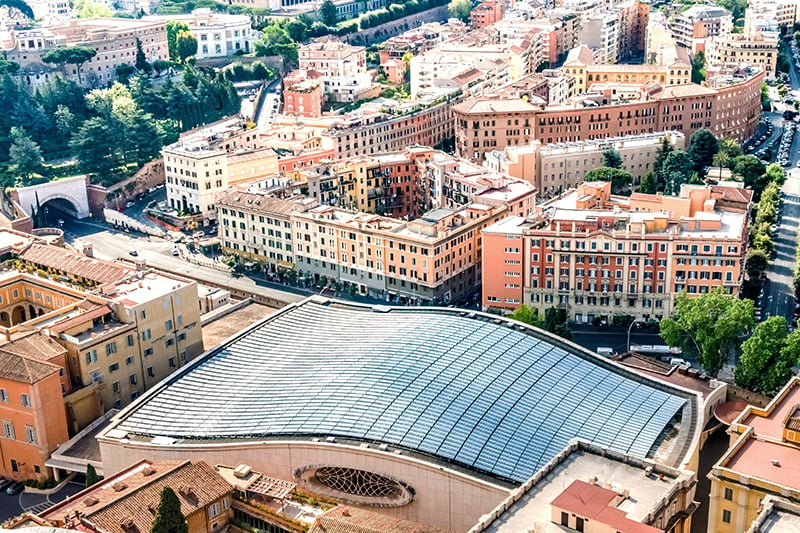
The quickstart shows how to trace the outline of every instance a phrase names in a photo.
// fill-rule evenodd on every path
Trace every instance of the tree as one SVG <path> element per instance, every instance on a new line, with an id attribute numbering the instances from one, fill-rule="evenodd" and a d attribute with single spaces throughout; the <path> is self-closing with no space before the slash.
<path id="1" fill-rule="evenodd" d="M 136 69 L 140 71 L 149 72 L 152 67 L 148 62 L 145 54 L 142 47 L 142 43 L 138 37 L 136 39 L 136 52 L 135 61 L 134 65 Z"/>
<path id="2" fill-rule="evenodd" d="M 113 12 L 110 7 L 102 3 L 97 3 L 90 0 L 75 0 L 73 10 L 78 18 L 86 19 L 97 18 L 109 18 L 114 16 Z"/>
<path id="3" fill-rule="evenodd" d="M 538 315 L 538 309 L 523 304 L 511 313 L 508 318 L 536 327 L 542 327 L 541 320 Z"/>
<path id="4" fill-rule="evenodd" d="M 700 171 L 705 167 L 710 166 L 713 162 L 713 157 L 719 150 L 719 144 L 717 139 L 711 131 L 707 129 L 700 129 L 693 134 L 690 141 L 690 146 L 687 153 L 692 161 L 694 170 Z"/>
<path id="5" fill-rule="evenodd" d="M 150 533 L 188 533 L 189 529 L 186 520 L 181 511 L 181 503 L 174 491 L 169 487 L 165 487 L 161 493 L 159 504 L 155 514 L 155 517 L 150 529 Z"/>
<path id="6" fill-rule="evenodd" d="M 617 151 L 612 148 L 608 148 L 602 152 L 604 159 L 604 166 L 617 169 L 621 169 L 623 163 L 622 159 L 620 155 Z"/>
<path id="7" fill-rule="evenodd" d="M 593 169 L 586 173 L 583 180 L 587 182 L 596 181 L 604 181 L 612 183 L 612 191 L 616 193 L 622 192 L 630 186 L 632 182 L 632 175 L 626 171 L 615 168 L 611 168 L 606 166 L 602 166 Z"/>
<path id="8" fill-rule="evenodd" d="M 85 487 L 88 488 L 96 484 L 100 479 L 96 472 L 95 467 L 91 464 L 87 464 L 85 483 Z"/>
<path id="9" fill-rule="evenodd" d="M 121 83 L 126 84 L 129 82 L 130 78 L 135 72 L 135 68 L 129 64 L 123 63 L 116 66 L 115 71 L 116 79 Z"/>
<path id="10" fill-rule="evenodd" d="M 719 140 L 719 151 L 725 153 L 732 159 L 736 158 L 744 154 L 740 145 L 736 140 L 731 138 Z"/>
<path id="11" fill-rule="evenodd" d="M 766 269 L 768 265 L 768 257 L 766 253 L 759 249 L 750 249 L 748 252 L 745 264 L 745 268 L 747 272 L 748 276 L 751 280 L 757 280 Z"/>
<path id="12" fill-rule="evenodd" d="M 328 26 L 335 26 L 338 20 L 338 16 L 336 6 L 332 0 L 324 0 L 320 8 L 320 20 Z"/>
<path id="13" fill-rule="evenodd" d="M 275 25 L 270 25 L 264 29 L 259 40 L 254 43 L 254 49 L 257 56 L 263 56 L 278 55 L 282 56 L 287 64 L 296 64 L 298 59 L 298 50 L 299 46 L 291 39 L 285 29 Z"/>
<path id="14" fill-rule="evenodd" d="M 682 151 L 673 151 L 667 155 L 661 168 L 661 173 L 664 180 L 664 186 L 663 190 L 664 194 L 669 195 L 677 196 L 680 192 L 681 185 L 689 181 L 692 173 L 692 160 L 686 152 Z"/>
<path id="15" fill-rule="evenodd" d="M 152 67 L 155 71 L 157 75 L 158 75 L 172 67 L 172 63 L 170 61 L 160 60 L 156 60 L 152 63 Z"/>
<path id="16" fill-rule="evenodd" d="M 307 29 L 308 29 L 307 25 L 298 19 L 295 19 L 290 21 L 286 24 L 285 28 L 290 38 L 294 41 L 299 43 L 304 41 Z"/>
<path id="17" fill-rule="evenodd" d="M 198 48 L 198 43 L 196 37 L 187 30 L 181 30 L 176 35 L 176 49 L 178 61 L 184 64 L 188 58 L 196 55 Z"/>
<path id="18" fill-rule="evenodd" d="M 188 25 L 182 22 L 171 20 L 166 21 L 166 29 L 168 44 L 168 49 L 170 60 L 178 62 L 179 58 L 177 40 L 178 33 L 182 31 L 189 31 Z"/>
<path id="19" fill-rule="evenodd" d="M 662 139 L 661 145 L 657 150 L 656 157 L 653 166 L 653 175 L 656 188 L 655 192 L 663 192 L 666 184 L 666 177 L 664 176 L 662 171 L 664 163 L 669 155 L 675 151 L 673 146 L 666 137 Z"/>
<path id="20" fill-rule="evenodd" d="M 30 19 L 34 19 L 35 16 L 31 7 L 27 3 L 22 0 L 0 0 L 0 5 L 8 8 L 10 13 L 18 12 Z"/>
<path id="21" fill-rule="evenodd" d="M 15 75 L 19 72 L 20 64 L 16 62 L 4 59 L 0 59 L 0 76 L 7 74 L 11 75 Z"/>
<path id="22" fill-rule="evenodd" d="M 692 61 L 691 82 L 699 84 L 706 80 L 706 72 L 705 68 L 706 64 L 706 60 L 704 52 L 700 49 L 695 55 Z"/>
<path id="23" fill-rule="evenodd" d="M 468 21 L 470 13 L 472 9 L 472 4 L 470 0 L 451 0 L 448 6 L 448 11 L 450 15 L 463 21 Z"/>
<path id="24" fill-rule="evenodd" d="M 733 163 L 733 173 L 741 177 L 746 187 L 750 187 L 756 190 L 756 185 L 760 178 L 764 175 L 766 170 L 765 166 L 760 159 L 752 155 L 742 155 L 734 158 Z M 765 185 L 763 183 L 758 189 L 759 195 Z"/>
<path id="25" fill-rule="evenodd" d="M 731 163 L 732 159 L 728 153 L 724 151 L 719 151 L 714 155 L 713 162 L 713 166 L 718 168 L 719 173 L 718 178 L 722 180 L 722 169 L 727 166 Z"/>
<path id="26" fill-rule="evenodd" d="M 657 186 L 653 171 L 649 171 L 642 179 L 640 184 L 638 188 L 638 192 L 648 194 L 655 194 L 657 191 Z"/>
<path id="27" fill-rule="evenodd" d="M 560 336 L 568 340 L 572 338 L 571 330 L 567 326 L 567 315 L 565 310 L 552 307 L 546 310 L 543 324 L 543 328 L 548 331 Z"/>
<path id="28" fill-rule="evenodd" d="M 36 143 L 24 129 L 17 127 L 13 127 L 10 129 L 12 142 L 9 151 L 10 160 L 14 169 L 23 179 L 23 184 L 27 184 L 27 182 L 33 174 L 40 170 L 43 161 L 39 145 Z"/>
<path id="29" fill-rule="evenodd" d="M 773 395 L 781 389 L 792 376 L 792 366 L 797 363 L 798 347 L 800 343 L 800 333 L 794 332 L 789 335 L 785 316 L 773 316 L 757 325 L 751 337 L 742 343 L 742 353 L 735 371 L 735 381 L 738 386 L 768 395 Z"/>
<path id="30" fill-rule="evenodd" d="M 716 377 L 732 351 L 738 345 L 738 337 L 748 331 L 754 325 L 754 303 L 748 299 L 739 299 L 732 295 L 724 294 L 720 288 L 713 288 L 711 292 L 690 297 L 684 292 L 678 295 L 675 315 L 660 320 L 660 335 L 668 345 L 681 347 L 685 353 L 695 356 L 708 374 Z"/>
<path id="31" fill-rule="evenodd" d="M 50 64 L 57 64 L 62 71 L 65 72 L 65 64 L 72 64 L 76 66 L 76 71 L 79 85 L 82 84 L 80 73 L 84 63 L 96 56 L 97 52 L 95 49 L 82 46 L 65 46 L 51 49 L 43 54 L 41 58 L 43 62 Z"/>

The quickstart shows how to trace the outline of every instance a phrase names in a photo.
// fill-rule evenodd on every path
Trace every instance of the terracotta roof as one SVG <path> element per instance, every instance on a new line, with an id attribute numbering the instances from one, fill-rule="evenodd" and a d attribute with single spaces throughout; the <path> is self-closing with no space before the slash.
<path id="1" fill-rule="evenodd" d="M 500 99 L 496 98 L 483 96 L 467 100 L 452 107 L 455 112 L 468 113 L 484 113 L 507 112 L 523 112 L 537 110 L 541 109 L 541 106 L 537 106 L 523 100 L 515 98 Z"/>
<path id="2" fill-rule="evenodd" d="M 732 187 L 716 185 L 712 185 L 711 188 L 712 197 L 718 198 L 727 201 L 737 202 L 747 204 L 749 204 L 753 196 L 753 191 L 738 187 Z"/>
<path id="3" fill-rule="evenodd" d="M 620 497 L 617 492 L 603 487 L 579 480 L 576 480 L 551 503 L 552 506 L 570 513 L 610 526 L 614 530 L 623 533 L 662 533 L 659 529 L 627 518 L 626 513 L 616 507 L 616 499 Z"/>
<path id="4" fill-rule="evenodd" d="M 152 463 L 142 461 L 94 486 L 79 492 L 68 501 L 58 504 L 39 515 L 51 522 L 63 521 L 66 516 L 74 516 L 75 511 L 80 511 L 85 518 L 102 530 L 111 533 L 147 533 L 154 518 L 153 512 L 157 508 L 163 488 L 168 487 L 173 488 L 181 503 L 181 511 L 186 517 L 231 492 L 232 488 L 212 467 L 203 461 Z M 124 529 L 122 523 L 128 523 Z"/>
<path id="5" fill-rule="evenodd" d="M 17 338 L 0 346 L 0 350 L 24 356 L 41 361 L 48 361 L 55 357 L 62 355 L 66 353 L 66 349 L 50 337 L 37 332 L 35 332 L 26 336 Z"/>
<path id="6" fill-rule="evenodd" d="M 714 94 L 718 92 L 708 87 L 690 83 L 691 84 L 676 85 L 666 86 L 657 94 L 652 97 L 655 99 L 668 99 L 692 96 L 700 96 Z"/>
<path id="7" fill-rule="evenodd" d="M 100 283 L 108 283 L 118 281 L 127 277 L 135 270 L 131 267 L 117 263 L 88 257 L 59 247 L 38 243 L 33 243 L 18 255 L 21 260 L 65 272 Z"/>
<path id="8" fill-rule="evenodd" d="M 60 372 L 60 367 L 50 363 L 29 358 L 22 355 L 6 351 L 0 347 L 0 378 L 21 383 L 32 384 L 42 380 L 52 374 Z"/>
<path id="9" fill-rule="evenodd" d="M 218 205 L 222 205 L 250 209 L 272 214 L 288 214 L 292 213 L 296 204 L 293 201 L 269 196 L 259 193 L 253 193 L 238 189 L 233 189 L 220 197 L 217 202 Z"/>
<path id="10" fill-rule="evenodd" d="M 62 320 L 51 325 L 49 329 L 54 332 L 60 333 L 91 320 L 101 317 L 112 312 L 111 308 L 107 305 L 101 305 L 87 311 L 79 315 Z"/>
<path id="11" fill-rule="evenodd" d="M 338 506 L 322 515 L 309 530 L 309 533 L 444 533 L 443 530 L 412 521 L 401 519 L 371 511 L 343 506 Z"/>

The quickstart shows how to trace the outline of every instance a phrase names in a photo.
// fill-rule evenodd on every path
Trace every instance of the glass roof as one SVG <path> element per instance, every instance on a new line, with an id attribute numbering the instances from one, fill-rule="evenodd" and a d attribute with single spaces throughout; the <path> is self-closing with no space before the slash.
<path id="1" fill-rule="evenodd" d="M 209 352 L 125 412 L 117 428 L 131 433 L 193 439 L 247 438 L 288 435 L 331 436 L 395 444 L 514 481 L 525 481 L 576 437 L 629 454 L 644 458 L 686 400 L 684 395 L 653 383 L 583 352 L 569 351 L 481 314 L 471 318 L 455 311 L 418 308 L 395 308 L 388 312 L 375 312 L 370 307 L 305 301 L 272 317 L 224 345 Z"/>

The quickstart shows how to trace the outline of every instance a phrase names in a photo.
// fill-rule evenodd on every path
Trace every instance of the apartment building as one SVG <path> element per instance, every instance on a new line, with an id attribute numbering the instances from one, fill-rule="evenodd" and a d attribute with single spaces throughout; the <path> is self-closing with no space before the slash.
<path id="1" fill-rule="evenodd" d="M 59 74 L 86 87 L 98 87 L 112 83 L 116 78 L 116 68 L 123 64 L 133 65 L 136 59 L 137 41 L 141 43 L 141 47 L 148 61 L 168 60 L 169 56 L 165 22 L 117 18 L 73 19 L 66 24 L 32 29 L 10 30 L 7 34 L 7 41 L 3 43 L 6 59 L 19 63 L 21 80 L 28 86 L 35 87 L 45 84 L 55 75 Z M 97 55 L 84 64 L 79 73 L 76 65 L 50 66 L 42 62 L 41 56 L 57 46 L 87 46 L 97 51 Z"/>
<path id="2" fill-rule="evenodd" d="M 480 229 L 509 214 L 534 212 L 535 189 L 524 181 L 505 178 L 492 181 L 487 180 L 466 198 L 469 203 L 451 208 L 439 207 L 409 221 L 318 204 L 317 200 L 297 196 L 285 199 L 278 198 L 263 190 L 238 188 L 231 191 L 220 201 L 220 239 L 225 252 L 238 256 L 243 260 L 265 263 L 272 268 L 286 268 L 316 279 L 329 278 L 355 285 L 359 293 L 381 298 L 400 298 L 404 301 L 446 302 L 474 291 L 478 284 L 481 249 Z"/>
<path id="3" fill-rule="evenodd" d="M 283 111 L 286 116 L 316 118 L 322 116 L 322 108 L 324 101 L 324 95 L 322 75 L 313 71 L 296 70 L 283 77 Z"/>
<path id="4" fill-rule="evenodd" d="M 501 2 L 497 0 L 487 0 L 474 7 L 470 13 L 470 23 L 473 28 L 481 28 L 492 25 L 503 17 L 503 7 Z"/>
<path id="5" fill-rule="evenodd" d="M 366 53 L 364 47 L 350 45 L 346 43 L 334 41 L 314 42 L 301 46 L 298 52 L 299 62 L 299 70 L 304 71 L 315 71 L 322 74 L 323 86 L 323 91 L 330 101 L 351 103 L 365 98 L 372 87 L 372 80 L 366 69 Z"/>
<path id="6" fill-rule="evenodd" d="M 613 93 L 620 87 L 601 87 L 602 91 L 574 98 L 565 106 L 540 106 L 514 99 L 501 99 L 490 96 L 472 97 L 452 107 L 455 119 L 455 146 L 457 155 L 476 161 L 482 160 L 486 153 L 510 146 L 527 145 L 536 139 L 544 144 L 581 141 L 677 130 L 688 137 L 698 129 L 708 128 L 721 138 L 732 138 L 741 142 L 753 136 L 761 115 L 760 95 L 764 72 L 754 68 L 735 68 L 718 77 L 709 79 L 710 87 L 691 84 L 664 86 L 652 82 L 639 87 L 631 96 L 620 98 Z"/>
<path id="7" fill-rule="evenodd" d="M 544 144 L 537 140 L 526 146 L 509 146 L 504 149 L 487 153 L 484 165 L 495 172 L 528 181 L 535 186 L 541 198 L 549 198 L 579 186 L 587 172 L 604 164 L 604 151 L 609 150 L 617 151 L 622 159 L 622 169 L 632 174 L 634 188 L 651 169 L 664 139 L 677 150 L 686 148 L 686 138 L 682 133 L 674 131 L 575 142 Z"/>
<path id="8" fill-rule="evenodd" d="M 731 12 L 721 7 L 714 5 L 695 4 L 688 9 L 676 15 L 671 26 L 672 32 L 677 44 L 691 51 L 692 55 L 705 48 L 705 44 L 710 37 L 724 37 L 730 34 L 733 28 L 733 17 Z"/>
<path id="9" fill-rule="evenodd" d="M 569 51 L 567 58 L 560 70 L 563 75 L 570 75 L 574 79 L 573 96 L 589 91 L 593 84 L 601 83 L 640 84 L 656 82 L 663 86 L 680 85 L 691 83 L 691 61 L 686 51 L 678 46 L 660 47 L 653 57 L 653 62 L 645 64 L 629 64 L 619 65 L 600 62 L 596 61 L 595 55 L 588 46 L 582 45 Z"/>
<path id="10" fill-rule="evenodd" d="M 180 14 L 164 16 L 151 16 L 143 17 L 142 20 L 158 21 L 165 23 L 169 20 L 185 23 L 189 28 L 190 33 L 195 36 L 198 42 L 196 58 L 223 57 L 240 53 L 250 53 L 254 42 L 259 38 L 260 34 L 252 28 L 252 19 L 247 15 L 239 15 L 215 12 L 208 8 L 199 8 L 194 10 L 189 14 Z"/>
<path id="11" fill-rule="evenodd" d="M 162 153 L 165 167 L 167 200 L 170 207 L 185 213 L 197 213 L 202 215 L 204 225 L 211 225 L 216 217 L 215 198 L 233 184 L 274 174 L 277 170 L 277 155 L 271 150 L 258 150 L 258 131 L 248 128 L 242 117 L 226 117 L 215 123 L 184 133 L 177 142 L 163 148 Z"/>
<path id="12" fill-rule="evenodd" d="M 684 290 L 690 295 L 706 293 L 713 287 L 723 287 L 727 293 L 737 294 L 743 281 L 743 265 L 747 243 L 747 223 L 751 192 L 736 187 L 683 185 L 679 197 L 635 193 L 629 197 L 612 196 L 609 182 L 590 182 L 541 205 L 535 217 L 509 217 L 484 230 L 483 279 L 483 303 L 484 307 L 511 310 L 524 303 L 543 311 L 554 306 L 566 311 L 570 320 L 579 323 L 592 323 L 598 319 L 610 324 L 616 314 L 645 319 L 660 319 L 673 313 L 676 296 Z"/>
<path id="13" fill-rule="evenodd" d="M 69 438 L 62 394 L 63 361 L 66 351 L 62 346 L 45 336 L 34 333 L 28 333 L 25 337 L 0 344 L 0 421 L 2 431 L 0 441 L 0 475 L 7 479 L 24 480 L 33 479 L 42 480 L 52 476 L 45 463 L 52 451 Z"/>
<path id="14" fill-rule="evenodd" d="M 792 506 L 800 505 L 800 484 L 791 471 L 800 459 L 800 449 L 798 409 L 800 402 L 800 378 L 792 378 L 764 409 L 748 405 L 732 422 L 728 431 L 731 437 L 729 448 L 712 468 L 710 473 L 711 485 L 708 527 L 708 532 L 729 533 L 747 530 L 759 517 L 768 499 L 778 496 Z M 749 531 L 779 530 L 774 527 Z M 789 525 L 788 531 L 796 527 Z"/>
<path id="15" fill-rule="evenodd" d="M 705 54 L 708 66 L 740 64 L 747 64 L 756 66 L 765 71 L 766 78 L 775 79 L 776 72 L 779 40 L 776 35 L 765 34 L 760 31 L 749 35 L 741 34 L 731 34 L 724 36 L 712 38 L 707 41 Z"/>

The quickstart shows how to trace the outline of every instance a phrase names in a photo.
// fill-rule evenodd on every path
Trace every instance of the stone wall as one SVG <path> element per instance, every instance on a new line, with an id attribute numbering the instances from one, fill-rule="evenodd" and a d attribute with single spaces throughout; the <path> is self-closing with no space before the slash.
<path id="1" fill-rule="evenodd" d="M 425 23 L 437 21 L 446 20 L 450 17 L 447 5 L 443 5 L 393 21 L 382 24 L 378 26 L 354 33 L 346 35 L 344 38 L 352 45 L 370 45 L 382 41 Z"/>

